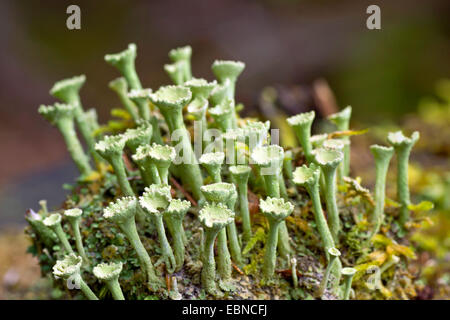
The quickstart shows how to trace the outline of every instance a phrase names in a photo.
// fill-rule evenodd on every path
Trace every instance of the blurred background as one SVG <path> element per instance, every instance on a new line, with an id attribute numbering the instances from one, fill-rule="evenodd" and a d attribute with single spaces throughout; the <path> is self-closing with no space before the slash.
<path id="1" fill-rule="evenodd" d="M 261 93 L 265 87 L 270 86 L 289 93 L 281 106 L 286 114 L 298 113 L 314 104 L 311 88 L 317 79 L 326 79 L 335 96 L 339 108 L 353 106 L 354 121 L 365 125 L 398 123 L 404 115 L 415 112 L 421 98 L 433 93 L 436 81 L 450 76 L 450 2 L 446 0 L 407 0 L 387 1 L 345 0 L 261 0 L 257 1 L 223 0 L 130 1 L 120 0 L 98 1 L 24 1 L 2 0 L 0 4 L 0 147 L 0 231 L 14 225 L 24 225 L 23 217 L 28 208 L 37 208 L 39 199 L 47 199 L 50 208 L 57 208 L 64 199 L 63 183 L 72 183 L 77 173 L 58 131 L 37 114 L 38 105 L 55 102 L 48 92 L 55 81 L 80 74 L 87 75 L 87 82 L 81 93 L 85 109 L 96 107 L 102 124 L 108 120 L 110 110 L 120 106 L 118 99 L 108 87 L 108 82 L 118 76 L 117 71 L 103 61 L 104 54 L 122 51 L 131 41 L 138 45 L 137 70 L 144 86 L 155 89 L 170 82 L 163 69 L 163 64 L 168 62 L 168 50 L 190 43 L 193 49 L 193 74 L 198 77 L 213 78 L 210 67 L 214 59 L 243 60 L 247 66 L 237 85 L 237 100 L 245 104 L 245 114 L 257 112 Z M 81 30 L 67 30 L 66 25 L 66 9 L 71 3 L 81 7 Z M 366 9 L 372 3 L 381 7 L 381 30 L 367 30 L 366 25 Z"/>

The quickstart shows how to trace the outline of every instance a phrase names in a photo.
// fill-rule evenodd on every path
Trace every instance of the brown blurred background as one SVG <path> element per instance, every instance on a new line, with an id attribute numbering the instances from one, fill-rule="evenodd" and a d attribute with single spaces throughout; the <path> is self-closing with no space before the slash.
<path id="1" fill-rule="evenodd" d="M 167 54 L 171 48 L 188 44 L 193 47 L 193 71 L 195 76 L 211 79 L 210 65 L 215 58 L 245 61 L 247 66 L 238 83 L 237 96 L 246 106 L 246 110 L 255 110 L 262 87 L 269 85 L 309 85 L 317 78 L 326 78 L 335 92 L 339 106 L 353 105 L 354 119 L 367 122 L 392 122 L 405 113 L 414 111 L 419 98 L 433 91 L 435 81 L 450 74 L 450 2 L 446 0 L 404 0 L 390 1 L 340 0 L 280 0 L 250 1 L 227 0 L 123 1 L 24 1 L 2 0 L 0 4 L 0 147 L 0 227 L 9 224 L 22 224 L 25 210 L 30 207 L 37 208 L 37 201 L 46 197 L 51 208 L 59 205 L 64 198 L 63 182 L 73 182 L 76 172 L 59 133 L 37 114 L 38 105 L 54 102 L 48 93 L 55 80 L 86 73 L 87 82 L 81 93 L 85 108 L 97 107 L 101 123 L 108 120 L 110 108 L 121 106 L 119 101 L 106 84 L 119 74 L 103 61 L 104 54 L 118 52 L 131 42 L 138 44 L 137 70 L 145 87 L 156 88 L 170 82 L 162 67 L 168 61 Z M 81 30 L 67 30 L 66 25 L 66 7 L 75 3 L 81 7 Z M 366 25 L 366 7 L 374 3 L 381 7 L 381 30 L 367 30 Z M 288 108 L 291 113 L 301 108 L 294 103 Z"/>

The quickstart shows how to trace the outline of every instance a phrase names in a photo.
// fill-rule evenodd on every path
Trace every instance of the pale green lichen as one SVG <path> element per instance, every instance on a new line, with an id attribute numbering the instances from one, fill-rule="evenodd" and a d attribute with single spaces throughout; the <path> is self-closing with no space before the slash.
<path id="1" fill-rule="evenodd" d="M 246 143 L 248 146 L 251 153 L 255 148 L 260 147 L 268 140 L 269 134 L 268 134 L 270 127 L 270 121 L 263 122 L 259 121 L 247 121 L 243 127 L 244 133 L 246 139 Z"/>
<path id="2" fill-rule="evenodd" d="M 403 225 L 408 221 L 410 216 L 408 206 L 410 204 L 409 181 L 408 177 L 409 159 L 411 150 L 420 137 L 419 132 L 415 131 L 410 138 L 406 137 L 401 131 L 396 131 L 398 132 L 389 133 L 387 139 L 390 144 L 394 147 L 397 159 L 397 199 L 401 205 L 399 222 Z"/>
<path id="3" fill-rule="evenodd" d="M 316 295 L 323 298 L 324 293 L 327 288 L 329 277 L 333 268 L 334 264 L 336 264 L 341 254 L 339 250 L 333 247 L 328 249 L 328 253 L 330 257 L 330 259 L 324 274 L 318 290 Z M 332 289 L 336 289 L 335 287 Z"/>
<path id="4" fill-rule="evenodd" d="M 89 260 L 85 252 L 84 248 L 80 231 L 80 225 L 82 214 L 82 210 L 78 208 L 73 208 L 64 211 L 64 215 L 67 219 L 71 225 L 74 235 L 76 243 L 76 247 L 79 255 L 83 258 L 83 260 L 87 265 L 89 262 Z"/>
<path id="5" fill-rule="evenodd" d="M 76 76 L 56 82 L 50 91 L 50 94 L 64 102 L 64 103 L 72 105 L 74 108 L 73 114 L 77 125 L 88 147 L 89 151 L 93 156 L 95 161 L 98 163 L 99 159 L 94 149 L 95 141 L 93 135 L 93 131 L 88 122 L 85 121 L 85 113 L 82 106 L 80 97 L 79 92 L 86 80 L 85 75 Z"/>
<path id="6" fill-rule="evenodd" d="M 184 86 L 188 87 L 192 93 L 192 99 L 188 105 L 187 110 L 194 118 L 196 120 L 201 122 L 201 129 L 202 135 L 207 129 L 207 124 L 206 113 L 209 106 L 208 99 L 212 91 L 215 87 L 217 85 L 216 81 L 209 82 L 204 79 L 194 78 L 184 83 Z"/>
<path id="7" fill-rule="evenodd" d="M 192 78 L 191 66 L 191 62 L 192 48 L 189 46 L 183 46 L 185 47 L 181 47 L 174 49 L 170 50 L 169 54 L 169 58 L 175 63 L 179 64 L 182 72 L 181 71 L 182 77 L 182 83 L 186 82 Z"/>
<path id="8" fill-rule="evenodd" d="M 201 190 L 207 202 L 211 204 L 226 204 L 231 211 L 229 204 L 230 204 L 230 200 L 236 190 L 234 185 L 227 183 L 222 182 L 206 185 L 201 187 Z M 227 243 L 227 233 L 225 229 L 222 229 L 219 233 L 217 243 L 219 249 L 218 254 L 218 271 L 221 278 L 223 282 L 229 282 L 231 278 L 231 259 Z"/>
<path id="9" fill-rule="evenodd" d="M 216 152 L 212 153 L 204 153 L 199 159 L 200 164 L 203 166 L 211 177 L 214 183 L 217 183 L 222 181 L 221 176 L 221 168 L 225 158 L 225 154 L 222 152 Z"/>
<path id="10" fill-rule="evenodd" d="M 319 186 L 320 169 L 313 164 L 308 168 L 305 164 L 301 167 L 297 167 L 293 174 L 294 178 L 294 183 L 307 189 L 307 191 L 312 201 L 314 217 L 323 245 L 328 261 L 330 261 L 330 255 L 328 254 L 328 250 L 335 247 L 334 241 L 323 212 L 320 199 Z M 339 283 L 340 277 L 341 264 L 340 261 L 334 265 L 332 271 L 335 278 L 335 284 Z"/>
<path id="11" fill-rule="evenodd" d="M 336 198 L 336 179 L 338 166 L 342 163 L 344 156 L 342 152 L 334 149 L 319 148 L 313 151 L 314 160 L 320 167 L 324 176 L 325 186 L 325 199 L 330 225 L 330 230 L 335 243 L 339 243 L 339 233 L 341 229 L 339 215 Z"/>
<path id="12" fill-rule="evenodd" d="M 391 147 L 387 147 L 376 145 L 370 146 L 370 150 L 373 155 L 375 162 L 375 206 L 371 216 L 371 221 L 373 225 L 373 228 L 371 232 L 371 236 L 375 235 L 378 231 L 383 221 L 384 217 L 385 194 L 385 190 L 386 178 L 389 166 L 390 161 L 394 153 L 394 149 Z"/>
<path id="13" fill-rule="evenodd" d="M 249 166 L 239 165 L 229 167 L 229 170 L 232 176 L 232 179 L 236 185 L 238 189 L 240 210 L 240 214 L 242 219 L 243 229 L 243 238 L 244 242 L 248 242 L 252 236 L 250 215 L 249 211 L 248 202 L 248 197 L 247 195 L 248 191 L 248 187 L 247 183 L 251 172 L 251 168 Z"/>
<path id="14" fill-rule="evenodd" d="M 216 60 L 212 65 L 212 70 L 214 74 L 218 80 L 221 85 L 229 81 L 227 88 L 227 95 L 228 99 L 232 99 L 234 101 L 236 83 L 239 76 L 243 71 L 245 67 L 245 63 L 238 61 L 230 61 Z M 232 127 L 235 128 L 237 127 L 237 120 L 236 122 L 234 102 L 231 106 L 232 110 Z"/>
<path id="15" fill-rule="evenodd" d="M 93 268 L 93 273 L 96 278 L 106 283 L 107 286 L 112 295 L 115 300 L 125 300 L 124 296 L 119 283 L 119 277 L 122 270 L 122 266 L 123 266 L 121 262 L 117 263 L 103 263 L 99 264 Z"/>
<path id="16" fill-rule="evenodd" d="M 154 291 L 161 287 L 161 281 L 156 275 L 154 267 L 148 254 L 140 239 L 136 228 L 135 217 L 138 207 L 138 203 L 136 197 L 123 197 L 109 204 L 107 208 L 104 209 L 103 217 L 117 224 L 135 250 L 140 262 L 142 271 L 143 271 L 147 278 L 149 288 Z"/>
<path id="17" fill-rule="evenodd" d="M 81 144 L 77 137 L 74 124 L 75 106 L 67 104 L 62 104 L 56 103 L 52 106 L 41 105 L 38 112 L 53 125 L 57 127 L 61 133 L 65 141 L 68 150 L 72 158 L 78 169 L 83 176 L 87 177 L 92 171 L 88 158 L 84 152 Z"/>
<path id="18" fill-rule="evenodd" d="M 137 122 L 140 118 L 138 112 L 137 107 L 133 102 L 128 96 L 128 86 L 127 82 L 124 77 L 119 77 L 109 82 L 109 88 L 113 90 L 118 95 L 119 99 L 127 112 L 129 113 L 134 122 Z"/>
<path id="19" fill-rule="evenodd" d="M 124 195 L 129 196 L 134 196 L 134 193 L 130 184 L 127 178 L 125 167 L 122 156 L 126 141 L 125 137 L 121 135 L 114 136 L 106 136 L 100 141 L 96 143 L 95 148 L 98 153 L 107 161 L 109 162 L 112 167 L 117 178 L 118 183 Z"/>
<path id="20" fill-rule="evenodd" d="M 82 258 L 72 253 L 65 256 L 62 260 L 58 260 L 53 267 L 53 275 L 57 278 L 62 278 L 68 281 L 71 280 L 72 283 L 75 284 L 75 288 L 80 289 L 86 297 L 90 300 L 98 300 L 97 296 L 96 296 L 82 278 L 80 272 L 82 262 Z"/>
<path id="21" fill-rule="evenodd" d="M 185 234 L 183 226 L 183 220 L 187 212 L 191 206 L 191 204 L 189 201 L 177 199 L 172 199 L 164 214 L 165 220 L 173 240 L 173 250 L 175 258 L 176 264 L 175 271 L 179 271 L 182 267 L 184 263 L 185 257 L 185 244 L 187 241 L 185 238 Z"/>
<path id="22" fill-rule="evenodd" d="M 221 293 L 216 286 L 215 281 L 215 270 L 214 247 L 214 242 L 219 232 L 224 230 L 226 226 L 234 221 L 234 213 L 224 205 L 219 203 L 220 204 L 207 204 L 199 211 L 199 220 L 205 231 L 205 235 L 202 252 L 203 252 L 202 260 L 203 264 L 201 278 L 203 288 L 209 293 L 216 296 L 221 296 Z"/>
<path id="23" fill-rule="evenodd" d="M 351 106 L 348 106 L 339 112 L 328 116 L 329 120 L 334 123 L 339 131 L 345 131 L 349 130 L 350 122 L 352 111 Z M 344 147 L 344 152 L 343 169 L 342 176 L 348 176 L 350 171 L 350 138 L 347 136 L 341 137 L 346 143 Z"/>
<path id="24" fill-rule="evenodd" d="M 269 223 L 269 231 L 266 243 L 265 250 L 263 271 L 265 279 L 269 279 L 273 276 L 276 264 L 276 251 L 278 239 L 278 230 L 281 222 L 285 220 L 293 211 L 294 207 L 290 202 L 286 202 L 280 198 L 275 198 L 267 197 L 266 199 L 260 201 L 260 207 L 261 211 L 267 219 Z"/>
<path id="25" fill-rule="evenodd" d="M 54 213 L 46 217 L 43 221 L 44 225 L 48 227 L 53 230 L 58 237 L 58 238 L 60 242 L 63 246 L 66 253 L 73 253 L 73 250 L 62 227 L 61 222 L 62 218 L 60 214 L 58 213 Z"/>
<path id="26" fill-rule="evenodd" d="M 128 98 L 134 102 L 138 107 L 140 118 L 146 121 L 150 120 L 149 96 L 152 92 L 152 89 L 132 89 L 128 94 Z"/>
<path id="27" fill-rule="evenodd" d="M 135 59 L 137 55 L 137 47 L 134 43 L 130 43 L 127 48 L 121 52 L 114 54 L 108 54 L 104 57 L 106 62 L 117 68 L 126 80 L 128 85 L 131 89 L 141 89 L 142 87 L 138 76 L 135 69 Z"/>
<path id="28" fill-rule="evenodd" d="M 147 123 L 145 123 L 135 128 L 130 128 L 125 131 L 124 135 L 126 146 L 134 153 L 136 153 L 137 148 L 140 146 L 149 144 L 151 140 L 152 136 L 153 130 L 152 126 Z"/>
<path id="29" fill-rule="evenodd" d="M 149 157 L 156 167 L 162 184 L 169 184 L 169 168 L 172 163 L 175 159 L 176 155 L 176 149 L 168 145 L 161 145 L 154 143 L 148 150 L 148 155 Z"/>
<path id="30" fill-rule="evenodd" d="M 291 117 L 287 119 L 288 124 L 293 128 L 302 147 L 306 160 L 310 163 L 313 161 L 311 137 L 311 127 L 315 117 L 315 111 L 303 113 Z"/>
<path id="31" fill-rule="evenodd" d="M 149 214 L 156 227 L 161 250 L 162 254 L 162 258 L 165 263 L 167 271 L 172 274 L 175 271 L 176 265 L 175 257 L 172 249 L 167 239 L 164 226 L 163 217 L 168 207 L 171 200 L 170 186 L 166 185 L 161 185 L 153 184 L 143 190 L 145 191 L 139 199 L 140 206 Z"/>
<path id="32" fill-rule="evenodd" d="M 150 100 L 159 108 L 165 119 L 171 133 L 172 134 L 177 130 L 178 140 L 181 144 L 183 152 L 183 160 L 177 165 L 184 173 L 181 177 L 184 185 L 189 186 L 193 194 L 196 199 L 201 199 L 202 195 L 200 189 L 203 183 L 203 179 L 201 173 L 200 168 L 195 157 L 190 140 L 190 136 L 185 126 L 182 113 L 182 109 L 190 100 L 192 96 L 191 92 L 188 88 L 180 86 L 166 86 L 160 88 L 158 91 L 150 95 Z"/>
<path id="33" fill-rule="evenodd" d="M 357 270 L 355 268 L 347 267 L 345 268 L 343 268 L 341 273 L 344 279 L 344 289 L 343 293 L 342 300 L 349 300 L 351 289 L 352 281 L 355 274 Z"/>
<path id="34" fill-rule="evenodd" d="M 228 129 L 232 129 L 234 128 L 233 124 L 233 120 L 235 117 L 233 113 L 234 107 L 234 101 L 230 99 L 224 99 L 224 101 L 214 107 L 209 109 L 209 113 L 214 120 L 217 126 L 222 132 L 226 132 Z"/>
<path id="35" fill-rule="evenodd" d="M 258 168 L 262 177 L 263 177 L 265 184 L 266 196 L 274 198 L 280 198 L 280 182 L 284 183 L 284 179 L 282 179 L 282 169 L 284 158 L 284 149 L 277 145 L 272 145 L 255 148 L 250 156 L 252 161 Z M 291 250 L 289 242 L 289 236 L 286 224 L 282 221 L 279 227 L 278 238 L 279 236 L 278 246 L 282 256 L 286 258 L 290 254 Z"/>

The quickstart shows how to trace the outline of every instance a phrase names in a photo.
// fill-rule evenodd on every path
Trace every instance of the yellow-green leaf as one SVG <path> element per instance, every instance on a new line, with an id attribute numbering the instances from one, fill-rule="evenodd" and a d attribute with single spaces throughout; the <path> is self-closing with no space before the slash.
<path id="1" fill-rule="evenodd" d="M 356 131 L 354 130 L 336 131 L 329 134 L 328 137 L 329 139 L 343 137 L 349 136 L 360 135 L 364 134 L 368 132 L 368 129 L 363 129 L 365 130 L 360 130 Z"/>
<path id="2" fill-rule="evenodd" d="M 434 204 L 432 202 L 428 201 L 421 201 L 420 203 L 416 204 L 412 204 L 408 205 L 408 209 L 412 211 L 417 212 L 429 211 L 433 209 L 434 208 Z"/>
<path id="3" fill-rule="evenodd" d="M 129 113 L 126 110 L 118 108 L 115 108 L 111 110 L 111 116 L 119 118 L 126 120 L 132 119 Z"/>

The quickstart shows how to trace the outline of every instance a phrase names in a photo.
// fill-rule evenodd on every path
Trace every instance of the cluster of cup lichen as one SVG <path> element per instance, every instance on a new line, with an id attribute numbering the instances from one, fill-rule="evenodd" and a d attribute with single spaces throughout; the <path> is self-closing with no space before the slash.
<path id="1" fill-rule="evenodd" d="M 379 266 L 383 272 L 397 265 L 405 251 L 403 247 L 384 235 L 390 230 L 385 218 L 385 183 L 392 155 L 397 155 L 397 172 L 398 208 L 393 216 L 401 228 L 406 228 L 410 218 L 410 201 L 408 185 L 408 163 L 410 150 L 420 136 L 416 131 L 409 139 L 400 132 L 390 133 L 387 138 L 390 147 L 375 145 L 370 148 L 375 160 L 376 182 L 373 195 L 350 176 L 350 107 L 328 117 L 337 130 L 329 134 L 311 135 L 315 112 L 302 113 L 286 119 L 297 135 L 301 147 L 287 150 L 271 142 L 270 123 L 239 117 L 235 99 L 236 82 L 246 65 L 240 61 L 215 61 L 211 67 L 216 80 L 210 82 L 192 76 L 190 46 L 171 50 L 169 56 L 173 63 L 163 66 L 175 85 L 162 86 L 155 92 L 142 86 L 135 69 L 136 46 L 132 44 L 122 52 L 105 56 L 105 61 L 118 69 L 122 76 L 109 83 L 125 108 L 120 114 L 124 120 L 119 126 L 99 126 L 94 110 L 83 110 L 79 92 L 86 79 L 80 76 L 57 82 L 49 93 L 63 102 L 39 107 L 39 113 L 59 130 L 80 173 L 72 195 L 60 212 L 49 212 L 44 204 L 39 212 L 30 211 L 27 217 L 33 242 L 32 251 L 39 256 L 43 273 L 53 273 L 63 286 L 74 282 L 88 299 L 104 298 L 110 292 L 114 299 L 231 297 L 238 298 L 243 284 L 236 280 L 246 273 L 252 279 L 246 285 L 259 290 L 286 289 L 285 297 L 350 299 L 359 288 L 351 280 L 360 278 L 370 266 Z M 194 153 L 191 136 L 194 121 L 204 134 L 209 128 L 218 131 L 218 149 L 207 150 L 203 134 L 200 144 L 201 156 Z M 383 259 L 370 262 L 371 253 L 389 245 L 393 248 Z M 313 264 L 302 263 L 304 257 L 312 257 Z M 78 136 L 78 132 L 83 137 L 86 152 Z M 383 288 L 378 281 L 374 290 Z"/>

